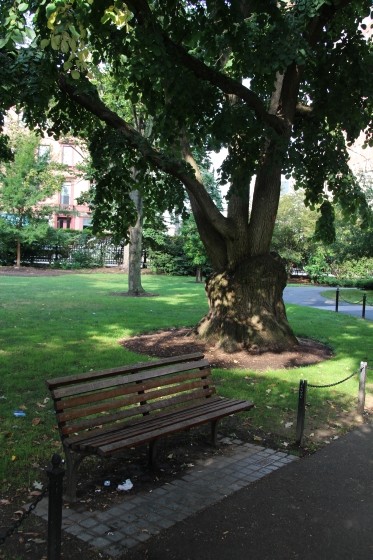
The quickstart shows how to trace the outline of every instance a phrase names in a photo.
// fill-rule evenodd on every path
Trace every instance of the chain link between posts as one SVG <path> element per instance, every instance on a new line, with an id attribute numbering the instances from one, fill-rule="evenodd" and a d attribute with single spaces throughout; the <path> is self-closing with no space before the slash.
<path id="1" fill-rule="evenodd" d="M 360 370 L 357 371 L 352 373 L 352 374 L 345 378 L 341 380 L 334 383 L 322 385 L 317 385 L 309 383 L 308 382 L 308 387 L 315 388 L 327 388 L 339 385 L 350 379 L 356 375 L 360 373 Z"/>
<path id="2" fill-rule="evenodd" d="M 0 545 L 3 545 L 8 537 L 12 536 L 36 508 L 39 503 L 47 494 L 49 490 L 49 483 L 28 507 L 18 519 L 0 536 Z"/>

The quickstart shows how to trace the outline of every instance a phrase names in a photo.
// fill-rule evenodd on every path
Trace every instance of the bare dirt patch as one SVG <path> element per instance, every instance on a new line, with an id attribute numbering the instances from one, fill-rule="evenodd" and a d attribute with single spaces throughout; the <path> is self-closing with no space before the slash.
<path id="1" fill-rule="evenodd" d="M 28 267 L 24 266 L 20 267 L 12 266 L 0 266 L 0 276 L 13 276 L 22 277 L 55 276 L 59 276 L 65 274 L 70 274 L 74 271 L 49 268 Z"/>
<path id="2" fill-rule="evenodd" d="M 298 347 L 289 351 L 278 353 L 273 352 L 259 353 L 250 353 L 246 351 L 241 351 L 230 354 L 217 347 L 197 338 L 192 329 L 183 328 L 156 332 L 137 336 L 121 341 L 122 346 L 137 353 L 157 357 L 166 357 L 195 352 L 202 352 L 214 367 L 225 368 L 236 368 L 249 369 L 257 371 L 264 371 L 271 369 L 293 368 L 318 363 L 332 357 L 333 353 L 329 347 L 317 341 L 313 340 L 300 338 Z"/>
<path id="3" fill-rule="evenodd" d="M 61 269 L 45 266 L 36 267 L 26 266 L 17 267 L 15 266 L 0 266 L 0 276 L 36 277 L 45 276 L 57 276 L 69 274 L 92 274 L 96 273 L 119 274 L 123 274 L 123 270 L 119 267 L 108 267 L 84 269 Z"/>

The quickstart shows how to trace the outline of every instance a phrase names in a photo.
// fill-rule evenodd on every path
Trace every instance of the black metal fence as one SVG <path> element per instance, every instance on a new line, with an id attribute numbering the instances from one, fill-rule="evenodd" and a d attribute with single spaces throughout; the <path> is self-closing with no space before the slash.
<path id="1" fill-rule="evenodd" d="M 40 248 L 33 254 L 27 257 L 27 264 L 36 265 L 42 265 L 46 266 L 66 263 L 71 264 L 75 263 L 90 266 L 119 266 L 123 264 L 124 244 L 115 244 L 109 239 L 98 240 L 96 239 L 91 239 L 84 243 L 75 243 L 67 247 L 61 245 L 47 246 Z"/>

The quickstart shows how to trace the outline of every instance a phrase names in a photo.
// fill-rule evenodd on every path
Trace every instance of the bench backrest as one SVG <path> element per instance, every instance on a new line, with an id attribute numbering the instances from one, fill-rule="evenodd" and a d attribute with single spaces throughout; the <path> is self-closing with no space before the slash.
<path id="1" fill-rule="evenodd" d="M 53 398 L 59 430 L 62 438 L 75 437 L 83 432 L 99 429 L 103 431 L 112 430 L 114 425 L 120 421 L 139 418 L 157 411 L 165 411 L 171 407 L 180 406 L 189 402 L 210 397 L 215 391 L 211 378 L 211 372 L 209 363 L 200 352 L 156 361 L 92 372 L 52 379 L 46 382 Z"/>

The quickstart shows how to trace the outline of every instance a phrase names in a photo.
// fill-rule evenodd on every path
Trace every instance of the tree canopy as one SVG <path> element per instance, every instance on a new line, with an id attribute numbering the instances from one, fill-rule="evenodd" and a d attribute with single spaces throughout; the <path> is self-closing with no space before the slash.
<path id="1" fill-rule="evenodd" d="M 200 327 L 201 334 L 218 333 L 221 339 L 238 341 L 249 347 L 276 345 L 282 347 L 294 343 L 281 299 L 286 276 L 280 261 L 269 254 L 279 201 L 281 174 L 288 174 L 304 189 L 307 205 L 318 210 L 318 232 L 331 241 L 333 237 L 334 201 L 339 203 L 346 217 L 361 215 L 364 224 L 369 218 L 369 208 L 357 181 L 349 169 L 346 146 L 365 131 L 367 143 L 373 141 L 372 102 L 373 83 L 371 26 L 371 0 L 127 0 L 45 0 L 3 1 L 4 9 L 9 6 L 9 16 L 2 16 L 1 75 L 6 77 L 1 110 L 13 99 L 23 106 L 25 122 L 57 136 L 69 132 L 91 135 L 99 152 L 102 145 L 109 170 L 111 157 L 125 152 L 125 169 L 134 168 L 154 179 L 153 198 L 160 204 L 167 200 L 170 206 L 181 203 L 181 186 L 186 190 L 201 238 L 216 274 L 207 287 L 211 311 Z M 205 187 L 196 154 L 225 147 L 229 152 L 221 168 L 221 182 L 229 185 L 226 216 L 218 209 Z M 109 74 L 114 83 L 114 99 L 141 103 L 152 122 L 152 136 L 146 136 L 129 122 L 105 96 L 100 84 L 99 74 Z M 119 184 L 109 175 L 98 195 L 103 205 L 118 201 L 132 189 L 130 181 Z M 114 133 L 115 145 L 107 149 L 106 138 Z M 23 35 L 29 30 L 28 43 Z"/>

